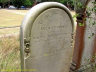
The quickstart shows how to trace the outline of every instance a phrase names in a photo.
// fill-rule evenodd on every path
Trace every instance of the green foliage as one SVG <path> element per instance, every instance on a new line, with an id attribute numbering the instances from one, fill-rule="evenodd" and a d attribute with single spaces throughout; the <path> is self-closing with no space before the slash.
<path id="1" fill-rule="evenodd" d="M 3 0 L 0 0 L 1 3 Z"/>
<path id="2" fill-rule="evenodd" d="M 23 0 L 23 6 L 24 6 L 26 7 L 31 6 L 31 2 L 28 0 Z"/>
<path id="3" fill-rule="evenodd" d="M 69 0 L 62 0 L 59 2 L 65 5 L 67 5 L 68 1 Z"/>
<path id="4" fill-rule="evenodd" d="M 0 0 L 0 2 L 2 2 L 4 4 L 8 1 L 4 0 Z"/>
<path id="5" fill-rule="evenodd" d="M 85 22 L 87 17 L 88 19 L 89 17 L 89 23 L 91 23 L 88 25 L 92 25 L 91 24 L 94 25 L 96 24 L 95 20 L 92 24 L 91 20 L 92 22 L 92 18 L 90 17 L 93 11 L 93 13 L 96 13 L 96 2 L 92 2 L 93 6 L 92 8 L 86 6 L 88 5 L 84 6 L 86 7 L 86 15 Z M 76 5 L 75 4 L 76 8 L 75 6 L 76 10 L 78 8 L 79 9 L 80 8 L 84 8 L 82 3 L 81 3 L 77 0 L 72 0 L 74 1 Z M 77 14 L 72 17 L 75 18 L 79 16 L 78 12 Z M 80 22 L 79 25 L 79 26 L 83 26 Z"/>
<path id="6" fill-rule="evenodd" d="M 78 2 L 77 3 L 77 4 L 79 8 L 83 8 L 83 7 L 82 3 Z"/>
<path id="7" fill-rule="evenodd" d="M 20 6 L 26 6 L 24 7 L 31 6 L 31 2 L 28 0 L 12 0 L 13 5 L 17 7 L 18 8 L 22 7 Z"/>
<path id="8" fill-rule="evenodd" d="M 90 25 L 93 26 L 96 24 L 96 22 L 94 21 L 92 21 L 92 19 L 96 19 L 91 17 L 93 13 L 96 15 L 96 1 L 93 1 L 92 4 L 93 4 L 92 7 L 87 7 L 87 5 L 84 7 L 82 3 L 79 3 L 81 2 L 77 0 L 73 0 L 75 5 L 75 9 L 78 9 L 76 10 L 81 9 L 86 7 L 86 18 L 84 20 L 86 21 L 87 19 L 89 23 L 89 27 Z M 73 16 L 73 18 L 77 18 L 79 16 L 78 12 L 77 14 Z M 94 34 L 93 32 L 88 38 L 90 39 L 91 38 L 95 35 Z M 84 23 L 79 23 L 79 26 L 84 26 Z"/>
<path id="9" fill-rule="evenodd" d="M 88 36 L 89 39 L 93 37 L 95 34 L 93 32 L 92 35 L 91 34 L 89 38 Z M 94 57 L 94 56 L 93 55 L 93 57 Z"/>
<path id="10" fill-rule="evenodd" d="M 42 0 L 42 2 L 52 1 L 59 2 L 65 5 L 67 5 L 68 2 L 70 4 L 71 3 L 72 5 L 73 1 L 74 0 Z"/>
<path id="11" fill-rule="evenodd" d="M 33 6 L 34 3 L 34 0 L 29 0 Z"/>
<path id="12" fill-rule="evenodd" d="M 72 17 L 75 18 L 79 16 L 81 15 L 78 14 L 76 14 Z"/>
<path id="13" fill-rule="evenodd" d="M 79 26 L 84 26 L 84 23 L 79 23 Z"/>
<path id="14" fill-rule="evenodd" d="M 21 0 L 12 0 L 13 5 L 18 8 L 20 8 L 21 5 L 22 7 L 22 2 L 24 1 Z"/>

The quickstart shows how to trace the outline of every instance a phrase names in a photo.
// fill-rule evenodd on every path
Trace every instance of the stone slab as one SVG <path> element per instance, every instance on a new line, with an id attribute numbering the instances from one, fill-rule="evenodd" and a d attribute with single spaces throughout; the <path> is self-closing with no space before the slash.
<path id="1" fill-rule="evenodd" d="M 70 65 L 72 54 L 72 50 L 73 48 L 71 46 L 72 37 L 72 33 L 74 33 L 74 22 L 71 14 L 69 10 L 63 5 L 59 3 L 55 2 L 44 2 L 46 3 L 42 3 L 35 6 L 29 11 L 23 20 L 22 25 L 21 23 L 20 42 L 21 63 L 21 68 L 24 69 L 31 70 L 29 69 L 34 69 L 35 71 L 36 72 L 69 72 Z M 28 53 L 27 53 L 24 51 L 26 47 L 26 42 L 30 42 L 28 43 L 30 44 L 29 48 L 30 52 Z M 25 43 L 24 41 L 25 39 L 26 41 Z M 31 72 L 30 70 L 29 72 Z"/>
<path id="2" fill-rule="evenodd" d="M 94 21 L 96 23 L 95 17 L 96 19 L 95 13 L 91 11 L 92 14 L 91 14 L 89 18 L 87 16 L 86 20 L 86 24 L 84 36 L 84 49 L 82 55 L 81 66 L 84 65 L 89 65 L 87 64 L 91 63 L 92 58 L 93 54 L 93 48 L 94 50 L 93 46 L 94 48 L 94 44 L 96 33 L 96 25 L 93 25 Z M 90 12 L 89 7 L 91 10 L 93 6 L 92 2 L 95 0 L 90 0 L 87 6 L 88 7 L 86 11 L 89 12 Z M 91 35 L 94 34 L 94 36 Z M 89 19 L 92 18 L 91 20 Z M 89 37 L 90 37 L 90 38 L 89 39 Z"/>

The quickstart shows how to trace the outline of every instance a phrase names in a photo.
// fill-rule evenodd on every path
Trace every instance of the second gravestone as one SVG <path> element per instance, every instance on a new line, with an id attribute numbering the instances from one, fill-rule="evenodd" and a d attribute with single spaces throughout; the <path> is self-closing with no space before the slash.
<path id="1" fill-rule="evenodd" d="M 21 53 L 21 68 L 25 70 L 31 70 L 30 69 L 36 72 L 69 72 L 70 65 L 72 53 L 72 49 L 71 45 L 72 37 L 71 35 L 74 31 L 74 22 L 70 12 L 65 6 L 59 3 L 53 2 L 44 2 L 46 3 L 42 3 L 35 6 L 27 13 L 22 23 L 20 33 L 20 41 L 21 49 L 20 47 Z M 32 71 L 28 71 L 30 72 Z"/>

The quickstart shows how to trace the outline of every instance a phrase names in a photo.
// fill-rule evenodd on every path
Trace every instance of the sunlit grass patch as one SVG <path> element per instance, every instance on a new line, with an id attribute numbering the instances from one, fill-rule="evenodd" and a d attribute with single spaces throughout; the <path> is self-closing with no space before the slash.
<path id="1" fill-rule="evenodd" d="M 30 10 L 12 10 L 12 11 L 24 13 L 26 13 Z"/>
<path id="2" fill-rule="evenodd" d="M 20 26 L 22 21 L 24 17 L 24 15 L 20 15 L 15 13 L 9 12 L 5 10 L 1 9 L 0 12 L 0 27 L 7 27 Z"/>
<path id="3" fill-rule="evenodd" d="M 0 36 L 4 35 L 9 34 L 19 33 L 20 31 L 20 27 L 16 27 L 18 28 L 10 28 L 0 29 Z"/>

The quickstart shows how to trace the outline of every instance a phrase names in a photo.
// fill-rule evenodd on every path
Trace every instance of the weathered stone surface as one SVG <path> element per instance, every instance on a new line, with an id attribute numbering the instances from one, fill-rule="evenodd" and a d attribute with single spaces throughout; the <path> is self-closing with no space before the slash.
<path id="1" fill-rule="evenodd" d="M 93 25 L 94 21 L 96 24 L 96 19 L 95 21 L 96 16 L 94 12 L 93 12 L 88 9 L 90 8 L 91 10 L 94 5 L 91 3 L 95 0 L 90 0 L 87 6 L 88 8 L 86 11 L 89 12 L 93 13 L 88 17 L 86 19 L 86 24 L 84 36 L 84 49 L 82 55 L 81 66 L 84 65 L 85 65 L 89 64 L 92 60 L 93 53 L 94 49 L 93 50 L 95 40 L 96 32 L 96 25 Z M 86 15 L 87 15 L 87 14 L 86 13 Z"/>
<path id="2" fill-rule="evenodd" d="M 74 31 L 74 23 L 71 15 L 69 10 L 66 7 L 59 3 L 53 2 L 47 2 L 39 4 L 30 10 L 25 17 L 22 23 L 21 28 L 20 40 L 21 44 L 21 63 L 22 69 L 33 69 L 37 70 L 34 72 L 69 72 L 70 65 L 72 53 L 72 49 L 71 45 L 72 37 L 71 35 Z M 28 54 L 24 52 L 25 47 L 26 49 L 26 43 L 29 50 L 30 50 Z M 26 41 L 24 44 L 24 39 L 26 39 Z M 29 42 L 29 46 L 28 44 Z"/>

